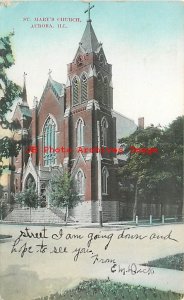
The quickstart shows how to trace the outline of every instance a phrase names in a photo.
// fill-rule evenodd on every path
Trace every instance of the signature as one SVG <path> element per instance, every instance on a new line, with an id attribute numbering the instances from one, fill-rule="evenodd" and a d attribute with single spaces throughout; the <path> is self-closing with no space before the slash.
<path id="1" fill-rule="evenodd" d="M 115 263 L 115 264 L 112 265 L 111 270 L 112 273 L 122 273 L 122 275 L 124 275 L 128 274 L 128 273 L 132 275 L 136 275 L 142 273 L 149 275 L 153 275 L 154 273 L 154 269 L 152 267 L 142 266 L 136 265 L 136 263 L 132 263 L 127 267 L 121 267 L 121 265 Z"/>

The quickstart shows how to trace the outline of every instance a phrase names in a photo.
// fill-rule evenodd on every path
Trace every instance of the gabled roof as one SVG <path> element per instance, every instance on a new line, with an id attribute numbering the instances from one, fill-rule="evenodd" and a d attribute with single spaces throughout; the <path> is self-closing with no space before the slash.
<path id="1" fill-rule="evenodd" d="M 81 151 L 76 158 L 72 167 L 71 172 L 73 175 L 75 172 L 75 170 L 79 162 L 80 161 L 84 163 L 86 166 L 86 163 L 84 157 L 81 153 Z"/>
<path id="2" fill-rule="evenodd" d="M 64 89 L 65 85 L 60 83 L 56 81 L 51 78 L 49 79 L 50 81 L 52 86 L 59 97 L 62 97 L 60 96 L 64 95 Z"/>
<path id="3" fill-rule="evenodd" d="M 64 96 L 65 90 L 65 84 L 57 82 L 58 81 L 53 80 L 51 76 L 50 75 L 47 81 L 46 85 L 44 89 L 39 103 L 39 107 L 41 107 L 41 104 L 47 91 L 47 90 L 51 88 L 57 99 L 58 99 L 63 96 Z"/>
<path id="4" fill-rule="evenodd" d="M 17 119 L 16 114 L 16 112 L 19 112 L 24 119 L 26 118 L 26 119 L 30 118 L 30 119 L 32 118 L 32 114 L 30 109 L 27 103 L 26 105 L 22 100 L 22 99 L 19 98 L 20 101 L 17 103 L 14 109 L 11 119 L 12 121 L 16 119 Z"/>
<path id="5" fill-rule="evenodd" d="M 91 20 L 88 20 L 87 23 L 86 27 L 81 40 L 80 44 L 87 54 L 88 53 L 95 52 L 99 46 L 99 43 L 96 36 L 93 28 L 91 24 Z"/>
<path id="6" fill-rule="evenodd" d="M 51 76 L 49 76 L 45 89 L 49 88 L 50 86 L 51 88 L 58 98 L 59 97 L 60 97 L 64 95 L 65 88 L 65 84 L 60 83 L 54 80 L 53 80 Z M 44 92 L 43 93 L 44 95 Z"/>

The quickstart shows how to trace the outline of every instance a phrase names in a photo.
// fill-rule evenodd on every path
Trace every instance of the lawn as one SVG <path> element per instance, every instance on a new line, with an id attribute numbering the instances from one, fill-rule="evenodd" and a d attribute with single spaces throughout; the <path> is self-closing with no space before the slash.
<path id="1" fill-rule="evenodd" d="M 180 254 L 173 255 L 162 258 L 156 260 L 150 261 L 144 265 L 152 267 L 164 268 L 168 269 L 172 269 L 182 271 L 184 271 L 184 253 L 180 253 Z"/>
<path id="2" fill-rule="evenodd" d="M 112 282 L 108 280 L 94 280 L 90 281 L 84 281 L 80 283 L 77 287 L 66 291 L 62 294 L 57 293 L 52 295 L 40 298 L 34 300 L 123 300 L 121 299 L 130 300 L 154 300 L 158 299 L 165 300 L 177 300 L 182 299 L 184 295 L 179 294 L 171 292 L 172 291 L 167 292 L 161 291 L 154 289 L 147 288 L 140 286 L 136 286 L 118 283 Z"/>
<path id="3" fill-rule="evenodd" d="M 13 236 L 9 235 L 4 235 L 0 234 L 0 240 L 6 239 L 7 238 L 11 238 Z"/>

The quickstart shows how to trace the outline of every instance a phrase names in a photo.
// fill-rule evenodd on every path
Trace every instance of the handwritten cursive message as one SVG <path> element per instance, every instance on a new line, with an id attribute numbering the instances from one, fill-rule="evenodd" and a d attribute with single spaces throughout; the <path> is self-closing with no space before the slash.
<path id="1" fill-rule="evenodd" d="M 133 262 L 126 267 L 121 266 L 117 257 L 113 257 L 113 251 L 111 251 L 115 246 L 120 249 L 124 246 L 125 241 L 131 243 L 131 241 L 142 243 L 146 241 L 150 243 L 156 243 L 159 241 L 163 242 L 168 241 L 171 243 L 177 243 L 178 241 L 174 236 L 172 229 L 167 233 L 162 235 L 155 232 L 141 233 L 137 230 L 132 228 L 125 228 L 120 231 L 100 231 L 96 232 L 84 231 L 80 231 L 74 228 L 71 229 L 67 228 L 49 228 L 45 227 L 40 227 L 39 231 L 32 227 L 26 227 L 22 230 L 20 230 L 18 235 L 13 242 L 11 249 L 11 254 L 18 254 L 22 258 L 29 255 L 34 255 L 38 253 L 42 255 L 55 255 L 70 256 L 74 263 L 83 258 L 88 259 L 92 265 L 103 264 L 108 264 L 112 274 L 117 273 L 124 275 L 129 274 L 134 275 L 142 273 L 153 276 L 154 272 L 151 267 L 142 267 L 138 266 Z"/>

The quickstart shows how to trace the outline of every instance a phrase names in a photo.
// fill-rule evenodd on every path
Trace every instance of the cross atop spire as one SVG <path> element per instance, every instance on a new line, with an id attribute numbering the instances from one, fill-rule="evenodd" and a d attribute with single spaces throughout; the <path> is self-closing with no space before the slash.
<path id="1" fill-rule="evenodd" d="M 49 77 L 50 79 L 51 77 L 52 70 L 50 68 L 48 73 Z"/>
<path id="2" fill-rule="evenodd" d="M 84 13 L 88 12 L 88 20 L 86 21 L 90 22 L 91 21 L 90 16 L 90 11 L 93 7 L 94 9 L 94 5 L 90 6 L 90 1 L 88 4 L 88 8 L 87 11 L 86 9 Z"/>
<path id="3" fill-rule="evenodd" d="M 24 72 L 23 75 L 24 80 L 24 84 L 25 84 L 27 73 Z"/>

